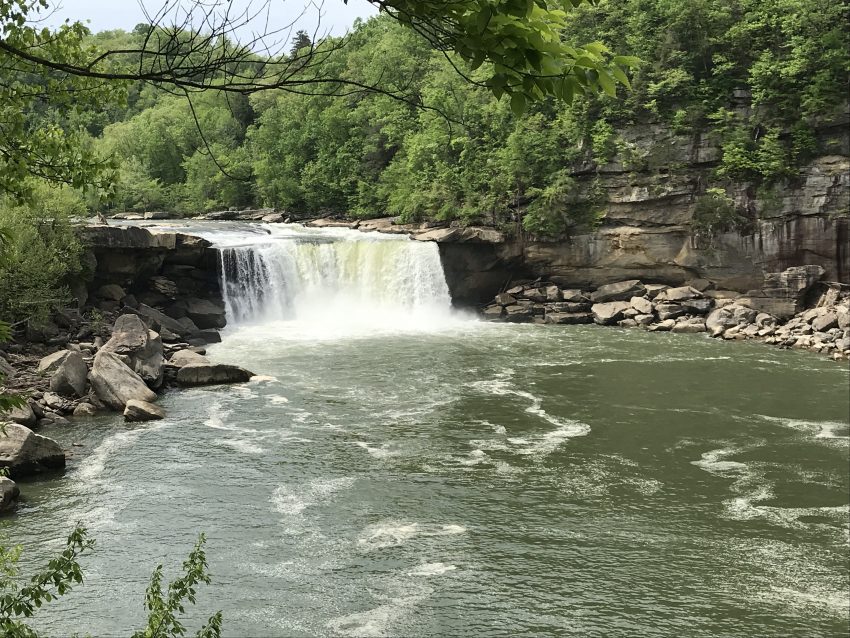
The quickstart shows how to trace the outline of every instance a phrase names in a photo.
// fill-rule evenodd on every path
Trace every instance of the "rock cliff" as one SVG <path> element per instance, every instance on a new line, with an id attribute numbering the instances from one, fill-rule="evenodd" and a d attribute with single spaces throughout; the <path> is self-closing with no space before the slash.
<path id="1" fill-rule="evenodd" d="M 743 292 L 760 291 L 765 287 L 765 276 L 797 266 L 811 265 L 823 267 L 825 281 L 850 283 L 850 114 L 846 113 L 837 121 L 826 124 L 819 130 L 817 154 L 799 172 L 769 187 L 750 182 L 719 182 L 714 174 L 721 151 L 706 133 L 676 134 L 668 128 L 648 124 L 637 125 L 618 131 L 623 142 L 613 160 L 604 166 L 577 166 L 573 175 L 587 190 L 594 189 L 601 202 L 597 229 L 554 240 L 520 234 L 511 238 L 495 233 L 422 231 L 419 237 L 439 242 L 447 278 L 456 302 L 475 305 L 489 299 L 510 280 L 542 278 L 564 286 L 592 288 L 612 282 L 630 279 L 678 285 L 695 278 L 709 279 L 721 288 Z M 735 228 L 702 229 L 695 220 L 698 202 L 710 186 L 724 186 L 741 217 Z"/>

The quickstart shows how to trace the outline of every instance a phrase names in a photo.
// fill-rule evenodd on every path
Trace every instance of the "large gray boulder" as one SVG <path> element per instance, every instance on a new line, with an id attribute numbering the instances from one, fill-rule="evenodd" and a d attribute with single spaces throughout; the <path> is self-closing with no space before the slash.
<path id="1" fill-rule="evenodd" d="M 728 329 L 739 324 L 734 317 L 734 311 L 727 306 L 715 309 L 710 313 L 706 319 L 705 324 L 708 331 L 712 336 L 720 336 Z"/>
<path id="2" fill-rule="evenodd" d="M 162 383 L 163 375 L 163 350 L 162 341 L 158 334 L 148 329 L 139 316 L 132 314 L 127 314 L 119 317 L 115 323 L 111 339 L 103 346 L 102 351 L 115 353 L 129 358 L 129 366 L 146 382 L 153 387 L 157 387 Z"/>
<path id="3" fill-rule="evenodd" d="M 95 357 L 89 379 L 97 397 L 107 406 L 116 410 L 123 411 L 128 401 L 137 400 L 152 402 L 156 400 L 156 395 L 145 383 L 140 376 L 123 361 L 119 356 L 112 352 L 100 351 Z"/>
<path id="4" fill-rule="evenodd" d="M 687 300 L 700 298 L 702 295 L 699 291 L 689 286 L 683 286 L 668 289 L 658 295 L 658 298 L 663 298 L 669 301 L 676 302 Z"/>
<path id="5" fill-rule="evenodd" d="M 123 413 L 125 420 L 129 422 L 139 422 L 163 419 L 166 415 L 165 410 L 154 404 L 148 402 L 136 400 L 129 400 Z"/>
<path id="6" fill-rule="evenodd" d="M 41 359 L 37 367 L 37 372 L 41 374 L 51 374 L 57 370 L 69 353 L 69 350 L 61 350 L 46 356 Z"/>
<path id="7" fill-rule="evenodd" d="M 73 351 L 68 353 L 50 379 L 50 390 L 61 395 L 70 396 L 81 397 L 85 395 L 88 370 L 86 363 L 81 354 Z"/>
<path id="8" fill-rule="evenodd" d="M 20 491 L 15 482 L 7 477 L 0 477 L 0 511 L 6 511 L 14 506 L 20 494 Z"/>
<path id="9" fill-rule="evenodd" d="M 616 301 L 604 303 L 596 303 L 591 308 L 594 322 L 601 325 L 609 325 L 615 323 L 623 318 L 623 313 L 632 307 L 630 303 L 626 301 Z"/>
<path id="10" fill-rule="evenodd" d="M 177 382 L 181 385 L 187 386 L 210 385 L 247 382 L 254 374 L 245 369 L 237 366 L 225 364 L 191 363 L 180 368 L 177 373 Z"/>
<path id="11" fill-rule="evenodd" d="M 162 328 L 166 328 L 175 334 L 182 336 L 186 336 L 189 332 L 183 323 L 149 306 L 144 303 L 140 303 L 138 309 L 139 314 L 150 321 L 154 329 L 158 330 Z"/>
<path id="12" fill-rule="evenodd" d="M 66 461 L 64 452 L 57 442 L 52 439 L 36 434 L 27 427 L 17 424 L 6 424 L 4 433 L 0 433 L 0 467 L 8 468 L 10 475 L 14 477 L 24 476 L 51 469 L 59 469 L 64 467 Z"/>
<path id="13" fill-rule="evenodd" d="M 28 403 L 24 405 L 25 406 L 13 408 L 4 414 L 0 414 L 0 421 L 8 421 L 29 427 L 33 427 L 37 422 L 38 418 L 34 412 L 31 405 Z"/>
<path id="14" fill-rule="evenodd" d="M 569 325 L 588 324 L 593 323 L 593 314 L 586 312 L 573 313 L 551 312 L 547 311 L 545 315 L 545 323 L 549 324 L 564 325 Z"/>
<path id="15" fill-rule="evenodd" d="M 175 366 L 180 367 L 195 363 L 209 364 L 210 360 L 206 357 L 191 350 L 185 349 L 177 351 L 172 355 L 168 362 Z"/>
<path id="16" fill-rule="evenodd" d="M 646 290 L 642 283 L 638 280 L 628 280 L 626 281 L 603 285 L 591 294 L 591 300 L 595 303 L 601 303 L 615 301 L 623 301 L 628 300 L 635 296 L 645 296 Z"/>
<path id="17" fill-rule="evenodd" d="M 636 296 L 631 298 L 630 302 L 631 306 L 641 314 L 646 314 L 650 315 L 654 313 L 654 308 L 652 302 L 645 297 L 638 297 Z"/>
<path id="18" fill-rule="evenodd" d="M 209 300 L 196 298 L 188 298 L 185 303 L 185 308 L 186 314 L 200 329 L 219 328 L 223 328 L 226 324 L 224 305 Z"/>

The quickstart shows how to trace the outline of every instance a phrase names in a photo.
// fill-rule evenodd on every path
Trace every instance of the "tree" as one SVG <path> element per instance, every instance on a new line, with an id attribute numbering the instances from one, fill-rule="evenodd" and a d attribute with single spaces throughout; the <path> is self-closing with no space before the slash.
<path id="1" fill-rule="evenodd" d="M 83 583 L 84 575 L 79 558 L 94 547 L 95 541 L 89 538 L 85 528 L 77 526 L 67 538 L 65 549 L 31 577 L 28 584 L 22 586 L 18 581 L 19 571 L 17 565 L 23 549 L 19 546 L 10 548 L 0 544 L 0 634 L 9 638 L 38 638 L 37 632 L 25 623 L 44 605 L 70 592 L 74 586 Z M 145 627 L 134 634 L 132 638 L 177 638 L 186 634 L 186 628 L 180 618 L 185 611 L 186 602 L 195 604 L 198 583 L 210 584 L 208 566 L 204 550 L 205 538 L 202 533 L 183 565 L 183 575 L 170 582 L 163 592 L 163 568 L 160 564 L 154 571 L 146 594 L 145 605 L 148 615 Z M 197 638 L 218 638 L 221 632 L 222 614 L 218 611 L 196 634 Z M 72 635 L 69 627 L 66 634 Z"/>
<path id="2" fill-rule="evenodd" d="M 238 16 L 231 12 L 231 3 L 224 0 L 194 0 L 186 5 L 166 3 L 147 28 L 137 27 L 133 45 L 103 50 L 87 41 L 88 30 L 78 21 L 53 30 L 38 28 L 34 22 L 49 5 L 48 0 L 1 0 L 0 11 L 0 189 L 20 197 L 31 195 L 22 184 L 27 174 L 80 187 L 93 185 L 108 189 L 117 177 L 113 163 L 94 152 L 82 133 L 35 115 L 42 104 L 74 113 L 97 105 L 126 100 L 129 82 L 141 82 L 184 95 L 211 89 L 227 93 L 247 95 L 274 89 L 297 93 L 342 96 L 365 91 L 381 93 L 422 107 L 421 99 L 402 90 L 352 80 L 335 73 L 333 60 L 348 38 L 328 38 L 287 56 L 283 45 L 273 41 L 280 33 L 265 33 L 241 43 L 235 35 L 241 27 L 258 22 L 273 8 L 272 0 L 250 3 Z M 554 95 L 566 100 L 586 92 L 615 93 L 616 83 L 629 84 L 623 68 L 636 63 L 631 57 L 612 57 L 605 45 L 595 42 L 582 47 L 565 44 L 561 36 L 567 26 L 567 11 L 587 0 L 480 0 L 411 2 L 407 0 L 372 0 L 381 11 L 422 35 L 444 52 L 455 51 L 467 65 L 451 64 L 471 81 L 487 87 L 498 97 L 509 95 L 514 112 L 521 113 L 528 102 Z M 473 79 L 468 73 L 487 64 L 487 78 Z"/>
<path id="3" fill-rule="evenodd" d="M 299 52 L 303 49 L 312 47 L 313 43 L 308 33 L 304 30 L 298 30 L 293 38 L 290 53 L 291 56 L 297 56 Z"/>

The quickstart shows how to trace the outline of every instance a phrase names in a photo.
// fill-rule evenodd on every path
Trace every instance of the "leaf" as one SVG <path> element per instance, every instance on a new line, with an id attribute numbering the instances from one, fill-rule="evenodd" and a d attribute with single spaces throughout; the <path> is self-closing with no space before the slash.
<path id="1" fill-rule="evenodd" d="M 630 89 L 631 87 L 630 82 L 628 77 L 622 69 L 613 64 L 610 66 L 610 70 L 613 75 L 615 79 L 625 86 Z"/>
<path id="2" fill-rule="evenodd" d="M 511 109 L 515 116 L 518 117 L 522 116 L 525 111 L 526 107 L 526 99 L 523 93 L 519 92 L 514 92 L 511 97 Z"/>

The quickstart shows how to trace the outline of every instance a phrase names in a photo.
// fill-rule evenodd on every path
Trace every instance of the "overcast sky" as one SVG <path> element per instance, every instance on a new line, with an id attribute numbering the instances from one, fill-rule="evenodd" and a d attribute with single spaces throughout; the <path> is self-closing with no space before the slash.
<path id="1" fill-rule="evenodd" d="M 55 26 L 67 19 L 83 21 L 94 32 L 111 29 L 131 30 L 139 23 L 146 22 L 144 7 L 150 15 L 156 14 L 167 0 L 60 0 L 50 5 L 59 7 L 46 21 L 49 26 Z M 283 28 L 298 19 L 295 29 L 304 29 L 312 34 L 318 22 L 319 10 L 316 3 L 305 0 L 271 0 L 269 16 L 269 30 Z M 365 18 L 375 14 L 376 8 L 364 0 L 349 0 L 348 6 L 341 0 L 325 0 L 322 9 L 320 33 L 343 34 L 358 17 Z M 238 13 L 248 5 L 259 8 L 266 0 L 231 0 L 233 7 L 238 9 L 232 13 Z M 265 13 L 260 21 L 255 21 L 254 31 L 265 31 Z M 171 0 L 169 5 L 191 6 L 191 2 L 186 0 Z M 225 0 L 220 0 L 222 6 L 226 4 Z"/>

